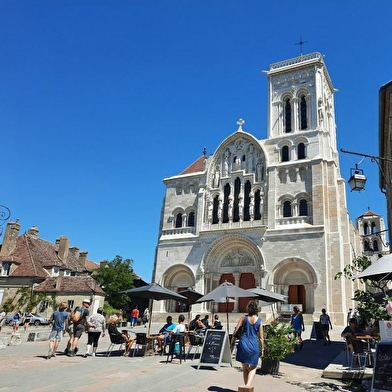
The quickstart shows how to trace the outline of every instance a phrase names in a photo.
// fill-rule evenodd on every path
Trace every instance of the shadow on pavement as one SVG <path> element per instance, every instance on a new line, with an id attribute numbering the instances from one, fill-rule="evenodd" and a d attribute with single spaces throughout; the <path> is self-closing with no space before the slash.
<path id="1" fill-rule="evenodd" d="M 299 366 L 303 366 L 315 369 L 319 369 L 323 370 L 335 359 L 344 348 L 344 343 L 340 342 L 332 341 L 330 346 L 324 346 L 323 341 L 319 340 L 304 340 L 303 347 L 302 349 L 298 349 L 292 354 L 291 354 L 281 361 L 282 362 L 290 364 Z"/>
<path id="2" fill-rule="evenodd" d="M 237 392 L 237 389 L 233 389 L 223 388 L 216 386 L 211 386 L 206 390 L 210 391 L 223 392 Z"/>

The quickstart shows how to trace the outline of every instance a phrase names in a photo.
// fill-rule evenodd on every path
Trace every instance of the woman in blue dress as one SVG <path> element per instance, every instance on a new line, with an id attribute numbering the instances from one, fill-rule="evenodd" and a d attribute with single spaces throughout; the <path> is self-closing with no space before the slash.
<path id="1" fill-rule="evenodd" d="M 245 386 L 251 386 L 255 376 L 259 358 L 263 356 L 263 347 L 264 343 L 262 321 L 258 316 L 258 304 L 254 301 L 250 301 L 247 306 L 248 315 L 241 317 L 234 331 L 232 343 L 235 343 L 235 333 L 243 324 L 244 328 L 243 334 L 237 346 L 236 360 L 242 363 L 243 375 Z"/>

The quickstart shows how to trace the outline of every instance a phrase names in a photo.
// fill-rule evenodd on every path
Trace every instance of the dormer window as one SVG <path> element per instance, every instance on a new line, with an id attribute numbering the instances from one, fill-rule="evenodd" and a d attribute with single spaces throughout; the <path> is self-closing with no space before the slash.
<path id="1" fill-rule="evenodd" d="M 64 276 L 71 276 L 71 271 L 69 270 L 65 270 L 64 272 Z"/>
<path id="2" fill-rule="evenodd" d="M 1 272 L 1 276 L 9 276 L 10 270 L 10 268 L 11 264 L 9 263 L 3 263 L 2 266 Z"/>
<path id="3" fill-rule="evenodd" d="M 81 275 L 81 273 L 79 272 L 75 272 L 75 276 L 80 277 Z"/>
<path id="4" fill-rule="evenodd" d="M 60 269 L 57 267 L 53 267 L 52 270 L 52 277 L 58 277 L 60 272 Z"/>

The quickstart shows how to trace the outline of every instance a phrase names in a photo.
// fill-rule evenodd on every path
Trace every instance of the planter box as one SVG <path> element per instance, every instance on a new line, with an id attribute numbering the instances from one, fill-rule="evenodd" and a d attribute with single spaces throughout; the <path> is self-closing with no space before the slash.
<path id="1" fill-rule="evenodd" d="M 273 374 L 275 375 L 279 373 L 280 360 L 276 359 L 262 359 L 262 363 L 260 368 L 259 373 L 266 374 Z"/>

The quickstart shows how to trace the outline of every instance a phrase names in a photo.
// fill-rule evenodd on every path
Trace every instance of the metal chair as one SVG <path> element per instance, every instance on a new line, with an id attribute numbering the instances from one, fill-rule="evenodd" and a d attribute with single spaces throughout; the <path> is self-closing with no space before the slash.
<path id="1" fill-rule="evenodd" d="M 203 337 L 194 333 L 189 333 L 188 336 L 189 340 L 189 344 L 188 351 L 186 357 L 186 359 L 189 355 L 192 348 L 195 348 L 195 352 L 194 352 L 192 360 L 194 360 L 195 356 L 199 353 L 199 349 L 203 344 Z"/>
<path id="2" fill-rule="evenodd" d="M 153 339 L 149 337 L 148 338 L 146 333 L 136 333 L 135 346 L 133 353 L 133 357 L 134 357 L 136 352 L 139 352 L 140 346 L 144 347 L 144 352 L 143 356 L 145 356 L 150 347 L 153 352 Z"/>
<path id="3" fill-rule="evenodd" d="M 109 346 L 105 355 L 108 357 L 110 356 L 113 350 L 116 345 L 120 345 L 119 350 L 121 353 L 122 347 L 125 343 L 125 341 L 123 337 L 115 334 L 109 333 L 110 342 L 111 342 Z M 124 346 L 124 350 L 125 352 L 125 348 Z"/>
<path id="4" fill-rule="evenodd" d="M 182 358 L 186 361 L 185 354 L 185 335 L 183 334 L 172 334 L 169 349 L 167 356 L 166 363 L 168 363 L 169 359 L 169 357 L 171 357 L 170 362 L 172 362 L 174 356 L 175 356 L 179 357 L 180 361 L 180 365 L 182 362 Z M 176 352 L 176 344 L 178 343 L 177 348 L 179 344 L 179 352 Z"/>
<path id="5" fill-rule="evenodd" d="M 353 346 L 353 351 L 351 357 L 350 369 L 352 370 L 354 366 L 355 367 L 360 368 L 358 369 L 365 370 L 366 369 L 368 354 L 364 349 L 364 345 L 362 341 L 358 339 L 350 339 L 349 343 Z"/>

